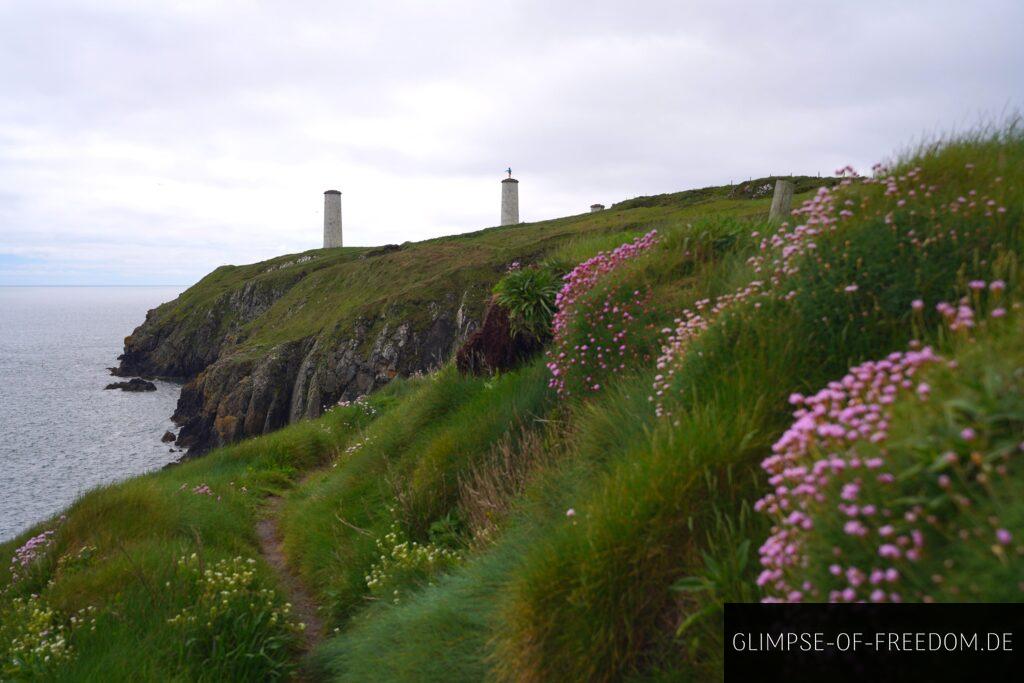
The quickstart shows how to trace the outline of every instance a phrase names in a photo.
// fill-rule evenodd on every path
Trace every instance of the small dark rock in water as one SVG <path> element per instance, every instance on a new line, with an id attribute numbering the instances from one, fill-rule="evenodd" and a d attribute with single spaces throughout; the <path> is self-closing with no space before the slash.
<path id="1" fill-rule="evenodd" d="M 105 388 L 106 390 L 117 389 L 130 392 L 135 392 L 154 391 L 157 389 L 156 385 L 149 381 L 138 378 L 133 378 L 126 382 L 119 382 L 108 384 Z"/>
<path id="2" fill-rule="evenodd" d="M 176 436 L 173 432 L 165 431 L 165 433 L 160 440 L 165 443 L 173 442 L 176 438 Z"/>

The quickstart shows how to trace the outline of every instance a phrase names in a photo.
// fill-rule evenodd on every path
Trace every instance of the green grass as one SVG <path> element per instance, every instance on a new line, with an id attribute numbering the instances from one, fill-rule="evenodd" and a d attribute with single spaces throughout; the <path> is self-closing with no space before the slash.
<path id="1" fill-rule="evenodd" d="M 732 188 L 707 188 L 713 196 L 697 205 L 685 197 L 663 200 L 656 206 L 639 206 L 475 232 L 402 245 L 401 250 L 363 258 L 373 250 L 365 248 L 314 250 L 248 265 L 220 267 L 175 299 L 158 307 L 146 324 L 156 346 L 149 356 L 167 375 L 193 375 L 219 357 L 241 364 L 265 356 L 280 344 L 305 339 L 319 339 L 322 347 L 351 338 L 357 325 L 370 321 L 366 339 L 371 340 L 386 325 L 400 321 L 419 331 L 430 324 L 430 302 L 465 302 L 467 313 L 479 317 L 494 285 L 513 260 L 528 264 L 550 259 L 571 266 L 605 246 L 610 248 L 653 227 L 678 225 L 710 214 L 749 217 L 767 215 L 768 200 L 729 196 Z M 201 355 L 181 361 L 181 348 L 201 349 Z M 253 305 L 245 316 L 237 301 L 250 301 Z M 128 348 L 141 342 L 129 337 Z"/>
<path id="2" fill-rule="evenodd" d="M 965 239 L 911 251 L 884 221 L 885 201 L 820 245 L 820 260 L 811 259 L 791 284 L 799 293 L 793 301 L 739 309 L 719 320 L 690 351 L 676 382 L 675 421 L 654 421 L 647 400 L 653 369 L 623 378 L 607 394 L 563 411 L 568 455 L 529 490 L 501 538 L 449 578 L 405 604 L 355 620 L 321 655 L 322 666 L 342 680 L 407 679 L 437 651 L 468 662 L 483 656 L 489 675 L 511 680 L 612 680 L 625 677 L 705 680 L 721 676 L 719 604 L 728 600 L 757 599 L 755 549 L 767 533 L 767 521 L 749 511 L 764 486 L 758 464 L 790 420 L 786 398 L 791 391 L 814 389 L 841 375 L 850 364 L 904 347 L 918 333 L 910 321 L 910 301 L 920 295 L 932 302 L 955 295 L 969 277 L 1010 276 L 1021 248 L 1018 190 L 1009 182 L 999 201 L 1011 210 L 1002 220 L 979 223 L 976 218 L 943 222 L 959 228 Z M 656 292 L 664 321 L 695 299 L 734 290 L 757 276 L 745 265 L 754 245 L 727 221 L 712 221 L 698 230 L 668 231 L 660 251 L 631 265 L 618 277 Z M 1019 135 L 1007 138 L 958 141 L 917 157 L 928 178 L 945 185 L 934 201 L 947 202 L 995 177 L 993 161 L 1002 157 L 1010 170 L 1023 153 Z M 685 576 L 700 578 L 701 591 L 680 594 L 670 588 Z M 396 640 L 387 636 L 415 625 L 417 636 Z M 937 318 L 929 313 L 928 337 L 936 338 Z M 861 289 L 852 298 L 843 287 L 857 281 Z M 471 679 L 482 671 L 478 663 L 464 669 Z M 575 508 L 574 524 L 566 521 L 565 509 Z M 684 244 L 700 257 L 686 260 Z M 978 166 L 971 174 L 963 168 L 969 159 Z M 477 632 L 484 624 L 492 631 L 485 638 Z"/>
<path id="3" fill-rule="evenodd" d="M 335 618 L 350 614 L 366 601 L 368 593 L 365 577 L 379 555 L 375 540 L 385 535 L 394 516 L 387 511 L 392 505 L 411 539 L 427 542 L 429 526 L 453 510 L 458 497 L 458 479 L 487 454 L 488 447 L 519 424 L 542 418 L 551 401 L 542 367 L 536 364 L 488 381 L 462 377 L 449 368 L 421 382 L 425 385 L 367 427 L 361 438 L 364 444 L 355 452 L 343 455 L 338 466 L 290 495 L 283 516 L 287 551 Z"/>
<path id="4" fill-rule="evenodd" d="M 195 553 L 207 566 L 221 559 L 260 557 L 254 531 L 263 495 L 290 487 L 300 472 L 329 461 L 347 442 L 364 416 L 355 409 L 338 409 L 316 422 L 300 423 L 263 438 L 222 449 L 200 460 L 87 493 L 66 511 L 66 519 L 47 522 L 0 547 L 0 555 L 7 556 L 30 535 L 44 529 L 56 529 L 55 542 L 29 576 L 12 584 L 6 561 L 0 572 L 0 611 L 7 600 L 35 592 L 63 617 L 90 606 L 98 610 L 96 631 L 80 627 L 69 639 L 76 657 L 50 674 L 53 680 L 191 680 L 177 647 L 182 638 L 167 621 L 194 601 L 193 587 L 177 568 L 178 559 Z M 257 566 L 256 586 L 273 590 L 277 580 L 261 561 Z M 58 564 L 58 558 L 74 559 L 82 548 L 92 548 L 89 558 Z M 276 664 L 290 666 L 294 664 L 295 650 L 281 654 Z M 214 495 L 194 494 L 192 488 L 206 483 Z M 273 667 L 252 670 L 268 678 Z M 207 676 L 218 680 L 218 669 L 211 667 Z"/>
<path id="5" fill-rule="evenodd" d="M 852 538 L 842 531 L 849 518 L 825 506 L 815 511 L 815 541 L 808 547 L 809 569 L 798 578 L 814 580 L 815 585 L 838 590 L 846 586 L 843 579 L 832 576 L 827 568 L 834 563 L 832 547 L 843 547 L 845 565 L 867 568 L 885 564 L 898 569 L 899 578 L 880 586 L 908 601 L 975 602 L 1017 602 L 1024 599 L 1021 534 L 1024 523 L 1024 505 L 1020 504 L 1024 481 L 1020 455 L 1024 449 L 1024 376 L 1020 371 L 1024 358 L 1020 342 L 1024 320 L 991 319 L 979 321 L 979 331 L 968 340 L 963 334 L 948 342 L 947 359 L 957 362 L 955 370 L 942 363 L 927 365 L 917 378 L 931 388 L 926 402 L 912 395 L 895 403 L 892 435 L 884 445 L 859 444 L 856 452 L 863 458 L 882 456 L 895 479 L 891 486 L 866 478 L 856 501 L 890 511 L 894 529 L 887 541 L 915 530 L 924 537 L 925 559 L 917 563 L 898 559 L 883 563 L 878 561 L 878 542 Z M 960 435 L 968 426 L 978 434 L 968 442 Z M 908 522 L 906 513 L 920 509 L 917 523 Z"/>
<path id="6" fill-rule="evenodd" d="M 74 652 L 58 679 L 188 680 L 169 619 L 189 602 L 174 560 L 193 551 L 208 559 L 259 557 L 253 530 L 266 493 L 284 495 L 280 521 L 288 560 L 316 596 L 332 634 L 311 657 L 310 677 L 338 681 L 603 681 L 714 680 L 722 677 L 721 619 L 723 602 L 759 600 L 757 549 L 769 535 L 770 519 L 751 508 L 768 489 L 760 464 L 793 419 L 790 392 L 813 393 L 857 364 L 923 340 L 960 364 L 959 370 L 933 370 L 934 401 L 902 403 L 894 414 L 892 456 L 912 493 L 923 487 L 921 454 L 947 447 L 967 419 L 984 429 L 976 457 L 997 468 L 1021 431 L 1021 310 L 1011 307 L 1007 319 L 977 326 L 970 341 L 949 333 L 933 304 L 960 298 L 973 278 L 1006 280 L 1005 302 L 1020 302 L 1024 137 L 1011 126 L 914 149 L 897 160 L 897 175 L 918 167 L 927 190 L 903 206 L 878 183 L 837 190 L 854 215 L 816 240 L 795 271 L 774 284 L 751 262 L 765 233 L 766 201 L 736 198 L 748 189 L 727 188 L 642 199 L 604 212 L 441 239 L 361 261 L 355 251 L 311 252 L 315 260 L 262 274 L 268 264 L 218 270 L 196 291 L 158 313 L 191 317 L 220 295 L 254 279 L 280 283 L 291 267 L 307 270 L 264 315 L 246 324 L 237 344 L 251 352 L 281 340 L 338 331 L 358 308 L 393 298 L 409 305 L 452 284 L 494 282 L 510 260 L 573 264 L 657 227 L 659 244 L 604 279 L 581 303 L 602 302 L 610 292 L 644 292 L 628 368 L 602 376 L 602 389 L 583 398 L 556 399 L 543 357 L 499 377 L 462 377 L 449 365 L 428 376 L 393 382 L 363 402 L 225 449 L 180 467 L 91 492 L 46 528 L 57 528 L 56 542 L 31 575 L 0 593 L 0 609 L 34 590 L 61 616 L 96 606 L 97 630 L 77 629 L 69 639 Z M 963 480 L 977 500 L 976 512 L 942 507 L 943 530 L 967 530 L 970 544 L 935 535 L 935 552 L 906 576 L 937 599 L 1019 600 L 1019 546 L 1024 537 L 1023 471 L 1008 465 L 998 481 Z M 739 302 L 713 318 L 678 359 L 660 400 L 671 415 L 656 418 L 652 394 L 663 331 L 696 302 L 741 290 L 756 280 L 776 294 Z M 949 210 L 950 203 L 985 195 L 1007 211 Z M 598 335 L 596 317 L 578 315 L 567 332 L 576 341 Z M 953 559 L 943 591 L 927 586 L 945 556 Z M 326 291 L 344 284 L 369 298 L 342 302 Z M 258 585 L 277 586 L 269 568 L 257 561 Z M 995 544 L 993 518 L 1017 540 Z M 384 592 L 368 585 L 367 576 L 387 573 Z M 190 488 L 204 482 L 220 497 L 195 495 Z M 73 557 L 83 545 L 97 548 L 80 563 Z M 24 541 L 27 535 L 0 547 L 0 558 Z M 919 314 L 910 305 L 918 297 L 928 304 Z M 835 540 L 823 531 L 821 548 Z"/>

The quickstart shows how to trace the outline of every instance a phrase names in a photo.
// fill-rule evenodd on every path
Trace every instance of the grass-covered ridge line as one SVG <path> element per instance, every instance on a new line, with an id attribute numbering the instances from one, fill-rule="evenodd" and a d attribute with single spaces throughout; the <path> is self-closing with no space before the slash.
<path id="1" fill-rule="evenodd" d="M 30 535 L 50 530 L 25 578 L 1 577 L 0 613 L 21 616 L 28 594 L 37 593 L 42 620 L 65 625 L 67 649 L 57 680 L 83 680 L 95 675 L 136 680 L 231 679 L 242 665 L 212 648 L 180 652 L 173 620 L 199 590 L 176 569 L 178 558 L 255 559 L 254 591 L 278 585 L 258 556 L 253 529 L 268 492 L 285 496 L 280 521 L 288 560 L 317 598 L 332 635 L 307 659 L 313 679 L 349 681 L 482 681 L 714 680 L 721 677 L 721 606 L 725 601 L 850 599 L 885 600 L 1019 600 L 1024 531 L 1019 435 L 1024 424 L 1019 264 L 1023 247 L 1024 139 L 1013 126 L 924 147 L 905 155 L 871 182 L 854 180 L 819 197 L 787 227 L 716 209 L 684 219 L 572 234 L 544 257 L 574 266 L 657 229 L 649 245 L 590 278 L 587 267 L 572 272 L 573 290 L 546 355 L 499 376 L 463 377 L 450 365 L 428 376 L 399 380 L 361 402 L 337 407 L 318 419 L 211 453 L 201 460 L 94 492 Z M 889 510 L 904 520 L 889 528 L 875 517 L 892 494 L 887 476 L 851 489 L 845 474 L 821 482 L 822 498 L 796 516 L 775 514 L 762 500 L 775 490 L 773 456 L 784 452 L 805 400 L 896 358 L 894 352 L 922 353 L 927 346 L 938 360 L 919 358 L 871 419 L 854 416 L 848 451 L 812 439 L 792 455 L 812 471 L 825 445 L 836 458 L 862 458 L 866 472 L 893 475 L 904 499 L 920 498 L 921 510 Z M 275 626 L 254 635 L 282 645 L 260 663 L 264 677 L 282 674 L 299 659 L 293 631 Z M 790 528 L 801 531 L 799 550 L 807 565 L 776 567 L 775 539 Z M 549 363 L 576 389 L 558 394 Z M 68 625 L 79 609 L 98 629 Z M 27 535 L 0 547 L 0 558 L 26 543 Z M 206 635 L 213 642 L 236 637 L 230 628 Z M 834 571 L 833 547 L 845 557 Z M 872 440 L 883 417 L 885 437 Z M 277 594 L 268 610 L 284 608 Z"/>
<path id="2" fill-rule="evenodd" d="M 358 317 L 376 318 L 383 310 L 393 319 L 415 323 L 428 312 L 421 304 L 472 290 L 479 290 L 474 306 L 481 307 L 488 289 L 512 261 L 531 263 L 548 257 L 577 261 L 573 244 L 603 235 L 611 245 L 621 242 L 623 233 L 633 233 L 648 226 L 677 224 L 709 214 L 751 217 L 767 213 L 769 196 L 733 193 L 731 186 L 701 190 L 709 196 L 697 204 L 686 194 L 662 196 L 656 204 L 616 207 L 603 212 L 480 231 L 401 245 L 400 250 L 386 251 L 357 247 L 302 252 L 245 266 L 221 266 L 176 299 L 155 309 L 154 316 L 188 332 L 205 323 L 203 313 L 224 296 L 243 290 L 286 291 L 264 313 L 235 327 L 230 315 L 226 315 L 219 326 L 234 333 L 232 352 L 257 355 L 277 344 L 323 334 L 338 336 L 349 334 Z M 830 182 L 819 178 L 814 185 Z M 804 192 L 814 190 L 809 183 Z"/>

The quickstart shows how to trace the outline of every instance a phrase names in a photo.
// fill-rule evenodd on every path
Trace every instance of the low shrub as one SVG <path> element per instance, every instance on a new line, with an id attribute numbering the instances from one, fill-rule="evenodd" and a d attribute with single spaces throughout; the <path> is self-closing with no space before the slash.
<path id="1" fill-rule="evenodd" d="M 63 618 L 40 596 L 33 594 L 26 597 L 13 597 L 0 608 L 0 677 L 4 680 L 40 680 L 50 678 L 74 658 L 75 654 L 71 641 L 76 631 L 85 627 L 95 631 L 95 607 L 83 608 L 69 618 Z"/>
<path id="2" fill-rule="evenodd" d="M 370 569 L 366 577 L 366 585 L 373 597 L 399 604 L 404 591 L 415 589 L 419 585 L 429 582 L 434 575 L 459 563 L 463 557 L 461 552 L 439 542 L 420 543 L 409 539 L 405 534 L 399 521 L 396 517 L 386 534 L 375 541 L 380 554 L 379 559 Z M 396 510 L 393 506 L 390 510 L 393 516 Z"/>
<path id="3" fill-rule="evenodd" d="M 544 340 L 550 336 L 552 319 L 556 309 L 555 300 L 562 286 L 558 273 L 545 266 L 533 266 L 511 270 L 495 285 L 493 292 L 496 302 L 508 312 L 512 333 L 529 335 L 539 340 Z"/>
<path id="4" fill-rule="evenodd" d="M 194 601 L 169 620 L 180 636 L 179 654 L 181 664 L 190 671 L 195 680 L 278 680 L 288 677 L 294 669 L 292 656 L 297 644 L 297 634 L 306 628 L 304 624 L 292 622 L 289 617 L 290 604 L 281 602 L 273 589 L 261 588 L 256 575 L 256 560 L 239 557 L 220 560 L 207 567 L 197 554 L 179 559 L 180 580 L 187 582 L 195 591 Z"/>

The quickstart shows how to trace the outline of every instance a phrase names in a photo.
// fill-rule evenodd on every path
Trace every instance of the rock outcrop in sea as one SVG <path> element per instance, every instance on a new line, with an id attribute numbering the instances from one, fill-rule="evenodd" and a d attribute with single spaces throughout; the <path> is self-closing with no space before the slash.
<path id="1" fill-rule="evenodd" d="M 143 392 L 156 391 L 157 387 L 154 383 L 141 378 L 136 377 L 127 381 L 111 383 L 104 387 L 105 390 L 120 390 L 128 392 Z"/>

